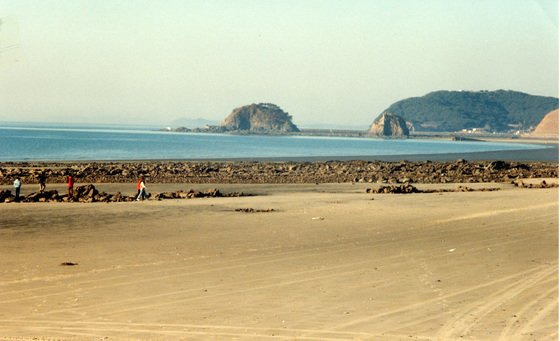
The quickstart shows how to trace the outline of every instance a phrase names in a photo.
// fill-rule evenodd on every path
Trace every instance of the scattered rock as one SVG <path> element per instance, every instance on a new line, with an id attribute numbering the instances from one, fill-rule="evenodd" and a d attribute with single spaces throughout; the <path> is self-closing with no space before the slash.
<path id="1" fill-rule="evenodd" d="M 371 188 L 366 189 L 367 194 L 368 193 L 379 193 L 388 194 L 386 193 L 400 194 L 419 193 L 420 191 L 415 187 L 409 184 L 406 184 L 402 185 L 398 185 L 382 186 L 376 189 L 369 189 Z"/>
<path id="2" fill-rule="evenodd" d="M 399 194 L 422 193 L 432 193 L 455 192 L 461 192 L 484 191 L 497 191 L 501 188 L 482 188 L 476 189 L 465 186 L 460 185 L 454 189 L 431 189 L 421 190 L 409 184 L 396 186 L 394 185 L 386 186 L 382 186 L 376 189 L 370 188 L 366 188 L 366 193 L 389 194 Z"/>
<path id="3" fill-rule="evenodd" d="M 237 212 L 250 213 L 263 213 L 274 212 L 277 210 L 273 209 L 262 209 L 244 208 L 239 208 L 234 210 Z"/>
<path id="4" fill-rule="evenodd" d="M 525 183 L 521 180 L 517 180 L 512 182 L 516 187 L 527 188 L 533 189 L 538 188 L 554 188 L 559 187 L 559 183 L 548 183 L 544 180 L 543 180 L 539 183 L 536 184 L 532 183 Z"/>
<path id="5" fill-rule="evenodd" d="M 186 192 L 181 190 L 174 192 L 164 192 L 156 194 L 154 196 L 156 200 L 171 199 L 180 199 L 205 198 L 228 197 L 233 197 L 250 196 L 242 192 L 221 193 L 217 188 L 213 188 L 205 191 L 204 192 L 192 190 L 192 189 Z"/>

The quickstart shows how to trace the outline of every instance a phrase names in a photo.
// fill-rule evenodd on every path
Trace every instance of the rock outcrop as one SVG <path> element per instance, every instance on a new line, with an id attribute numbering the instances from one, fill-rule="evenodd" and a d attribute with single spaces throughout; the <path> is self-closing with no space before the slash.
<path id="1" fill-rule="evenodd" d="M 548 113 L 541 121 L 537 126 L 532 134 L 532 135 L 537 136 L 545 136 L 558 137 L 559 133 L 559 117 L 558 119 L 559 110 L 557 109 Z"/>
<path id="2" fill-rule="evenodd" d="M 433 193 L 456 192 L 462 192 L 485 191 L 497 191 L 501 189 L 499 187 L 481 188 L 476 189 L 469 187 L 461 185 L 454 189 L 427 189 L 421 190 L 409 184 L 404 184 L 400 185 L 381 186 L 377 188 L 367 188 L 365 193 L 382 194 L 400 194 L 423 193 Z M 545 180 L 542 182 L 546 184 Z M 516 183 L 515 186 L 519 186 Z"/>
<path id="3" fill-rule="evenodd" d="M 401 117 L 388 112 L 384 112 L 376 118 L 372 124 L 369 129 L 368 134 L 373 136 L 392 137 L 405 137 L 409 135 L 409 130 L 406 121 Z"/>
<path id="4" fill-rule="evenodd" d="M 297 126 L 292 123 L 292 117 L 277 106 L 269 103 L 261 103 L 257 104 L 253 104 L 234 109 L 232 113 L 224 120 L 221 126 L 228 131 L 234 131 L 254 133 L 284 133 L 299 132 Z"/>

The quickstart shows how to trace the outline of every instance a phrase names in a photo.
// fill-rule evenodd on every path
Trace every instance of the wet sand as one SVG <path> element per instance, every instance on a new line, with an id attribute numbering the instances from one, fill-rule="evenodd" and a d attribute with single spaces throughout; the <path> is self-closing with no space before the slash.
<path id="1" fill-rule="evenodd" d="M 153 191 L 216 187 L 224 191 L 242 190 L 259 196 L 122 203 L 47 203 L 5 204 L 0 207 L 0 336 L 10 339 L 89 339 L 105 337 L 112 339 L 221 339 L 340 340 L 355 339 L 378 340 L 454 340 L 459 338 L 481 340 L 556 340 L 558 327 L 558 189 L 520 189 L 508 184 L 478 184 L 469 187 L 502 187 L 497 192 L 442 193 L 398 195 L 364 193 L 369 184 L 227 185 L 155 184 L 148 188 Z M 101 190 L 134 194 L 130 184 L 95 184 Z M 236 208 L 275 209 L 266 213 L 235 212 Z M 447 188 L 458 184 L 419 185 L 418 188 Z M 65 262 L 78 263 L 74 266 L 60 266 Z"/>

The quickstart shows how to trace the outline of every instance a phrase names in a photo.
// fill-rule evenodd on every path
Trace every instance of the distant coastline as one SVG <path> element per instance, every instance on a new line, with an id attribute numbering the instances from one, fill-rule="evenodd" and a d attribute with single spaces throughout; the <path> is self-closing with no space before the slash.
<path id="1" fill-rule="evenodd" d="M 407 137 L 382 137 L 372 136 L 368 134 L 367 130 L 349 129 L 302 128 L 299 132 L 275 132 L 273 131 L 256 133 L 248 131 L 228 131 L 210 128 L 192 128 L 179 127 L 177 128 L 162 128 L 157 131 L 176 133 L 197 133 L 243 135 L 270 136 L 306 136 L 329 137 L 358 137 L 378 139 L 430 139 L 460 141 L 474 141 L 526 143 L 558 144 L 558 138 L 552 137 L 548 137 L 532 136 L 528 134 L 523 135 L 519 135 L 511 133 L 481 133 L 477 134 L 458 132 L 418 132 L 412 133 Z"/>

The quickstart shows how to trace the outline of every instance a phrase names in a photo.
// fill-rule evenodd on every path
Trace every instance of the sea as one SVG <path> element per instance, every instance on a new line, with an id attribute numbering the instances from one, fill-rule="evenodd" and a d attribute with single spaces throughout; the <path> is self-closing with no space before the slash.
<path id="1" fill-rule="evenodd" d="M 180 133 L 159 131 L 154 127 L 82 125 L 16 123 L 0 123 L 0 161 L 55 161 L 96 160 L 185 160 L 208 159 L 269 159 L 356 158 L 364 157 L 439 154 L 456 154 L 503 151 L 527 151 L 543 149 L 543 145 L 532 144 L 437 140 L 433 139 L 387 139 L 337 137 L 289 136 L 269 136 L 193 133 Z"/>

